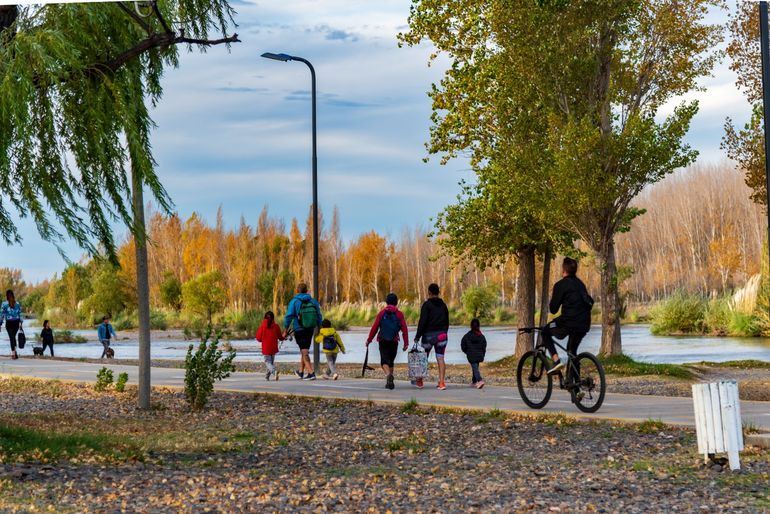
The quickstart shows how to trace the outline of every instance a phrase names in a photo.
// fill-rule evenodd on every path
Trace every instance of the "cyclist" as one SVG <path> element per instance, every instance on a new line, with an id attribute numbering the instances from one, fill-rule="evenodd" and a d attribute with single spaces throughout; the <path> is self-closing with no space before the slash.
<path id="1" fill-rule="evenodd" d="M 591 311 L 594 301 L 588 293 L 585 285 L 576 275 L 578 267 L 577 261 L 569 257 L 565 257 L 562 264 L 562 279 L 555 284 L 549 306 L 550 314 L 556 314 L 561 308 L 561 315 L 548 324 L 542 331 L 543 342 L 551 355 L 553 363 L 547 374 L 555 374 L 567 365 L 560 360 L 553 340 L 568 337 L 567 351 L 576 356 L 579 344 L 590 329 L 591 321 Z"/>

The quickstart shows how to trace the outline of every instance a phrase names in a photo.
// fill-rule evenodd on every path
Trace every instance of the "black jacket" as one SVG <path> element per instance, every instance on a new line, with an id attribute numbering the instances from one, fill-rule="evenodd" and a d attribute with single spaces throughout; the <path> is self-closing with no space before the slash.
<path id="1" fill-rule="evenodd" d="M 54 337 L 52 329 L 48 328 L 49 329 L 43 328 L 41 331 L 41 340 L 43 344 L 48 344 L 53 345 L 54 343 Z"/>
<path id="2" fill-rule="evenodd" d="M 461 349 L 466 355 L 469 363 L 483 362 L 485 356 L 487 344 L 485 337 L 481 332 L 477 334 L 472 331 L 468 331 L 461 340 Z"/>
<path id="3" fill-rule="evenodd" d="M 449 325 L 449 314 L 447 304 L 440 298 L 430 298 L 423 303 L 416 333 L 414 338 L 419 339 L 427 332 L 444 332 L 448 331 Z"/>
<path id="4" fill-rule="evenodd" d="M 549 307 L 551 314 L 556 314 L 561 307 L 561 315 L 555 321 L 557 326 L 565 329 L 588 332 L 591 324 L 591 311 L 593 300 L 588 293 L 586 287 L 582 281 L 577 276 L 572 275 L 563 278 L 554 285 L 553 292 Z"/>

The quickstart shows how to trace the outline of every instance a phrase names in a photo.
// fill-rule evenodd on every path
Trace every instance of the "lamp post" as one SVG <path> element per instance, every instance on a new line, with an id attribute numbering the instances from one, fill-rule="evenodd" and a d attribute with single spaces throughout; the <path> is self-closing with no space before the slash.
<path id="1" fill-rule="evenodd" d="M 312 292 L 315 297 L 320 300 L 319 293 L 319 245 L 318 222 L 318 202 L 317 179 L 317 137 L 316 114 L 316 76 L 314 68 L 310 62 L 303 58 L 282 53 L 277 54 L 268 52 L 261 55 L 264 58 L 285 62 L 292 61 L 296 61 L 301 62 L 307 65 L 311 74 L 312 141 L 312 196 L 313 218 L 313 285 Z M 313 349 L 314 371 L 318 372 L 320 365 L 320 345 L 313 338 L 314 345 Z"/>

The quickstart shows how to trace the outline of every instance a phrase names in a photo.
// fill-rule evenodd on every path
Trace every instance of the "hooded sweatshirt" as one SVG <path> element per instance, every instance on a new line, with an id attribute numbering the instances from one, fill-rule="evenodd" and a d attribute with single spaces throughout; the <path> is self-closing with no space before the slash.
<path id="1" fill-rule="evenodd" d="M 449 327 L 449 315 L 448 308 L 444 301 L 438 297 L 433 297 L 426 300 L 421 307 L 421 311 L 415 339 L 419 339 L 429 332 L 447 332 Z"/>
<path id="2" fill-rule="evenodd" d="M 324 348 L 323 352 L 327 354 L 336 354 L 340 351 L 345 354 L 345 348 L 341 338 L 338 332 L 334 328 L 328 327 L 330 328 L 321 328 L 317 337 L 316 335 L 316 340 L 319 344 L 323 344 L 323 339 L 327 336 L 334 336 L 337 343 L 337 345 L 334 350 L 328 350 Z"/>
<path id="3" fill-rule="evenodd" d="M 469 363 L 476 363 L 483 362 L 486 352 L 487 342 L 484 335 L 479 330 L 478 332 L 471 330 L 464 335 L 461 341 L 461 349 L 466 355 Z"/>
<path id="4" fill-rule="evenodd" d="M 285 318 L 284 326 L 287 330 L 293 325 L 295 332 L 299 332 L 315 328 L 313 327 L 302 327 L 299 322 L 299 313 L 303 302 L 310 301 L 315 306 L 317 313 L 317 326 L 320 327 L 323 319 L 319 303 L 308 293 L 299 293 L 289 302 Z"/>
<path id="5" fill-rule="evenodd" d="M 395 312 L 397 318 L 398 318 L 405 342 L 408 342 L 408 328 L 403 313 L 394 305 L 388 305 L 379 312 L 370 330 L 367 340 L 370 343 L 374 338 L 376 334 L 378 342 L 383 341 L 382 337 L 378 334 L 382 318 L 386 312 Z M 400 341 L 399 336 L 397 333 L 395 341 Z"/>
<path id="6" fill-rule="evenodd" d="M 283 339 L 281 330 L 278 324 L 274 320 L 268 327 L 268 320 L 264 319 L 256 334 L 256 340 L 262 343 L 262 355 L 274 355 L 278 353 L 279 349 L 278 341 Z"/>

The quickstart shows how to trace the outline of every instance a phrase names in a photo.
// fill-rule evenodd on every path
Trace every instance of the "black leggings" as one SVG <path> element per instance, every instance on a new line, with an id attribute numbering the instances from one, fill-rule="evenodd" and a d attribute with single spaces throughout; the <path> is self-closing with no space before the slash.
<path id="1" fill-rule="evenodd" d="M 577 355 L 578 348 L 587 332 L 571 330 L 563 327 L 554 326 L 552 327 L 550 323 L 542 330 L 543 342 L 552 357 L 558 354 L 556 348 L 553 338 L 562 339 L 568 336 L 567 351 L 573 355 Z"/>
<path id="2" fill-rule="evenodd" d="M 9 337 L 11 350 L 12 352 L 16 352 L 16 344 L 17 346 L 16 338 L 20 325 L 20 320 L 6 320 L 6 329 Z"/>
<path id="3" fill-rule="evenodd" d="M 50 349 L 50 355 L 53 356 L 54 356 L 54 347 L 53 349 L 54 343 L 52 342 L 44 342 L 43 345 L 43 354 L 45 351 L 46 347 L 49 347 Z"/>

